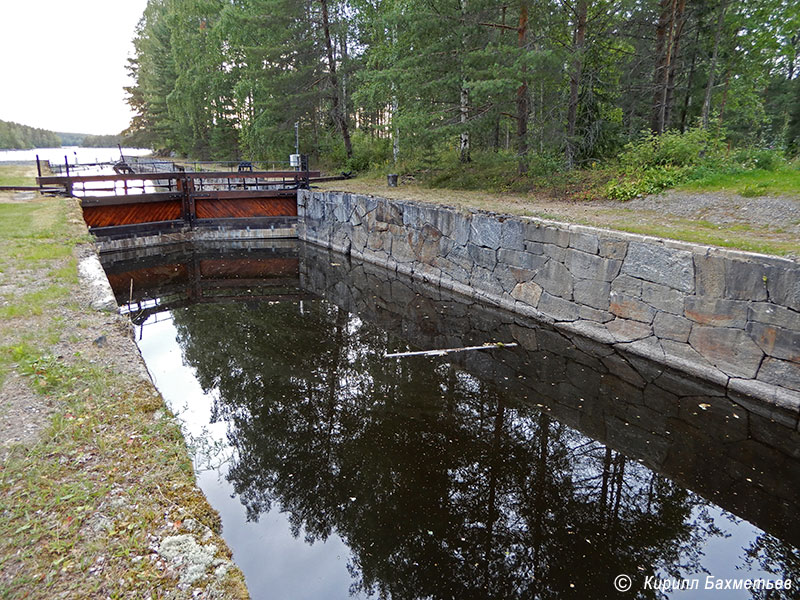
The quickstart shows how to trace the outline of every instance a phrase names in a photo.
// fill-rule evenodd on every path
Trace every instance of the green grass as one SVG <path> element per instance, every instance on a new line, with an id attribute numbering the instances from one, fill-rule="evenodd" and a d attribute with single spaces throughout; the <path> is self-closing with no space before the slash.
<path id="1" fill-rule="evenodd" d="M 36 172 L 34 168 L 29 166 L 5 165 L 0 165 L 0 186 L 31 186 L 36 185 L 35 180 Z"/>
<path id="2" fill-rule="evenodd" d="M 56 308 L 59 302 L 69 298 L 70 294 L 70 289 L 62 285 L 50 285 L 42 289 L 23 294 L 19 298 L 0 308 L 0 318 L 5 320 L 13 318 L 23 317 L 38 316 L 43 314 L 47 311 Z"/>
<path id="3" fill-rule="evenodd" d="M 739 234 L 750 230 L 746 227 L 734 226 L 725 228 L 711 224 L 711 228 L 704 224 L 693 227 L 694 222 L 688 221 L 682 225 L 678 224 L 665 225 L 618 222 L 613 228 L 633 233 L 697 243 L 707 245 L 733 248 L 746 251 L 780 256 L 791 255 L 800 255 L 800 242 L 771 240 L 743 236 Z"/>
<path id="4" fill-rule="evenodd" d="M 789 195 L 800 196 L 800 168 L 784 167 L 773 171 L 755 170 L 732 173 L 716 172 L 705 175 L 700 178 L 681 185 L 679 189 L 695 191 L 726 191 L 740 194 L 746 197 L 751 197 L 767 195 Z"/>

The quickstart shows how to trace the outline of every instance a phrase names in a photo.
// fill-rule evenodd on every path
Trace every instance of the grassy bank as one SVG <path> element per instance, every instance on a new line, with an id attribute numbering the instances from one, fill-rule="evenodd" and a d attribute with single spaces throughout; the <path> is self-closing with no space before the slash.
<path id="1" fill-rule="evenodd" d="M 34 178 L 35 174 L 30 167 L 17 165 L 4 165 L 0 167 L 0 186 L 28 186 L 35 185 Z"/>
<path id="2" fill-rule="evenodd" d="M 218 598 L 247 598 L 241 573 L 228 562 L 229 552 L 219 536 L 220 520 L 195 484 L 191 462 L 181 432 L 148 378 L 131 337 L 127 321 L 117 315 L 94 312 L 76 274 L 79 257 L 91 251 L 76 202 L 66 199 L 22 198 L 8 194 L 0 196 L 0 439 L 0 598 L 191 598 L 196 591 Z M 162 551 L 164 540 L 188 534 L 214 558 L 203 577 L 190 583 L 185 576 L 185 568 Z M 0 171 L 0 180 L 21 175 Z"/>

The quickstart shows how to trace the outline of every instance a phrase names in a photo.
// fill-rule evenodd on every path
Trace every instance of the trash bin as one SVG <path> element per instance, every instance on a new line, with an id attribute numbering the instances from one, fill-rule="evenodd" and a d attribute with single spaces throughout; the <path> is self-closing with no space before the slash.
<path id="1" fill-rule="evenodd" d="M 398 175 L 396 174 L 389 174 L 388 173 L 387 178 L 388 187 L 397 187 L 398 183 Z"/>

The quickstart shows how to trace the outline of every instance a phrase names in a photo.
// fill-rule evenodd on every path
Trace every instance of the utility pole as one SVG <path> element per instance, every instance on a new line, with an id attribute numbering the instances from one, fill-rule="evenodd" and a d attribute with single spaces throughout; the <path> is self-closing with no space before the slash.
<path id="1" fill-rule="evenodd" d="M 294 125 L 295 131 L 295 155 L 299 157 L 299 121 L 296 121 Z M 299 161 L 295 169 L 300 172 L 301 168 Z"/>

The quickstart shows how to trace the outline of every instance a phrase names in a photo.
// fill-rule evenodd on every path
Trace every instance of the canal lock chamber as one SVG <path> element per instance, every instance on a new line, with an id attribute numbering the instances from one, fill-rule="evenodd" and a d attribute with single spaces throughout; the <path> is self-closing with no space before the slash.
<path id="1" fill-rule="evenodd" d="M 103 254 L 101 258 L 119 303 L 135 323 L 137 340 L 156 384 L 184 425 L 202 489 L 223 516 L 223 532 L 254 598 L 265 597 L 465 597 L 618 597 L 618 577 L 625 574 L 640 591 L 671 577 L 705 582 L 705 577 L 773 580 L 797 579 L 799 459 L 797 431 L 726 388 L 622 350 L 344 255 L 290 239 L 254 242 L 187 244 Z M 518 345 L 435 357 L 384 358 L 385 353 L 476 346 L 491 341 Z"/>

